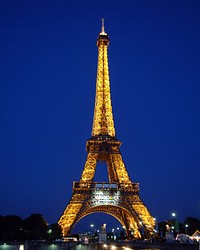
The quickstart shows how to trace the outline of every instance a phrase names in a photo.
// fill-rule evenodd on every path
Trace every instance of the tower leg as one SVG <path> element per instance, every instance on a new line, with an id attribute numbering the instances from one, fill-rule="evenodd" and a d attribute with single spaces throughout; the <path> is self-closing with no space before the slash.
<path id="1" fill-rule="evenodd" d="M 97 161 L 98 155 L 97 153 L 88 153 L 87 159 L 85 164 L 84 169 L 82 173 L 80 181 L 87 181 L 91 182 L 93 180 L 95 173 Z"/>
<path id="2" fill-rule="evenodd" d="M 63 214 L 59 220 L 58 223 L 61 227 L 62 228 L 62 232 L 63 236 L 65 236 L 71 233 L 72 230 L 74 225 L 75 225 L 75 222 L 77 215 L 80 211 L 83 205 L 84 200 L 83 195 L 78 194 L 74 194 L 71 199 L 69 203 L 63 213 Z"/>

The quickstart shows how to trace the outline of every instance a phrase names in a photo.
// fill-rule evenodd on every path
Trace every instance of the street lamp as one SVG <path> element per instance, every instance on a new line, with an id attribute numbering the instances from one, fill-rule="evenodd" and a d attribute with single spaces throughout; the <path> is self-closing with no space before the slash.
<path id="1" fill-rule="evenodd" d="M 156 233 L 158 230 L 158 226 L 156 218 L 154 216 L 153 221 L 154 219 L 154 225 L 155 229 L 154 232 Z"/>
<path id="2" fill-rule="evenodd" d="M 118 227 L 115 229 L 117 230 L 116 235 L 118 238 L 120 235 L 119 230 L 121 229 Z"/>
<path id="3" fill-rule="evenodd" d="M 91 229 L 91 233 L 90 236 L 93 241 L 93 237 L 95 236 L 94 230 L 93 227 L 94 229 L 94 224 L 90 224 Z"/>
<path id="4" fill-rule="evenodd" d="M 52 229 L 49 229 L 48 231 L 48 235 L 49 241 L 51 239 Z"/>
<path id="5" fill-rule="evenodd" d="M 92 224 L 90 225 L 92 233 L 94 233 L 93 227 L 94 229 L 94 224 Z"/>
<path id="6" fill-rule="evenodd" d="M 113 227 L 112 229 L 113 237 L 112 235 L 114 241 L 115 239 L 115 229 Z"/>
<path id="7" fill-rule="evenodd" d="M 172 212 L 172 217 L 176 217 L 176 213 L 174 212 Z"/>
<path id="8" fill-rule="evenodd" d="M 187 234 L 187 232 L 188 224 L 185 224 L 185 234 Z"/>
<path id="9" fill-rule="evenodd" d="M 174 219 L 173 220 L 174 228 L 174 232 L 177 233 L 179 232 L 179 223 L 176 219 L 176 213 L 175 212 L 171 212 L 173 213 L 171 214 Z"/>

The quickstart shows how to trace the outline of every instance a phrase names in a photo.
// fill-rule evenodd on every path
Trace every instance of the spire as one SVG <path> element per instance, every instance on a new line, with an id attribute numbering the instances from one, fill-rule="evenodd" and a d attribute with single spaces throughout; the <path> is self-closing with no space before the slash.
<path id="1" fill-rule="evenodd" d="M 104 18 L 100 19 L 102 20 L 102 30 L 100 34 L 105 35 L 106 35 L 104 25 Z"/>
<path id="2" fill-rule="evenodd" d="M 107 33 L 105 32 L 104 19 L 104 18 L 101 19 L 102 23 L 101 31 L 98 35 L 97 44 L 98 47 L 99 45 L 99 43 L 100 41 L 106 43 L 108 46 L 109 44 L 109 37 Z"/>
<path id="3" fill-rule="evenodd" d="M 104 26 L 104 19 L 102 19 L 102 28 L 101 33 L 99 33 L 97 41 L 98 51 L 98 62 L 97 71 L 96 88 L 96 92 L 95 105 L 93 122 L 92 133 L 92 137 L 105 136 L 115 137 L 114 119 L 113 118 L 111 101 L 110 86 L 109 74 L 108 61 L 108 53 L 107 51 L 109 43 L 109 37 L 107 33 L 105 33 Z"/>

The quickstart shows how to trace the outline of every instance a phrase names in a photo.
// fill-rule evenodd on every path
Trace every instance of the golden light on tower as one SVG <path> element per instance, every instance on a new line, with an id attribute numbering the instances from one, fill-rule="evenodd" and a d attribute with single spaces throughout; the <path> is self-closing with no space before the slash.
<path id="1" fill-rule="evenodd" d="M 100 135 L 108 135 L 112 137 L 115 137 L 115 132 L 113 115 L 112 110 L 111 99 L 110 88 L 110 84 L 108 64 L 108 53 L 109 37 L 107 33 L 105 33 L 104 26 L 104 19 L 102 19 L 102 28 L 101 32 L 100 32 L 97 40 L 98 52 L 98 65 L 97 69 L 96 90 L 96 96 L 94 114 L 93 124 L 92 131 L 92 136 L 94 137 Z"/>
<path id="2" fill-rule="evenodd" d="M 59 220 L 59 225 L 61 226 L 63 235 L 70 234 L 75 224 L 84 217 L 92 213 L 96 213 L 100 212 L 108 214 L 114 217 L 119 221 L 129 237 L 140 238 L 144 236 L 149 238 L 153 233 L 155 223 L 147 208 L 141 200 L 139 196 L 139 183 L 132 183 L 129 176 L 120 151 L 121 142 L 116 137 L 112 108 L 110 86 L 108 59 L 108 55 L 109 35 L 105 32 L 104 21 L 102 18 L 102 27 L 101 31 L 98 35 L 97 41 L 98 51 L 98 60 L 96 84 L 96 91 L 94 113 L 91 137 L 86 143 L 86 149 L 88 153 L 82 174 L 79 182 L 73 182 L 73 188 L 72 197 Z M 100 161 L 105 162 L 107 166 L 109 182 L 93 182 L 97 164 Z"/>

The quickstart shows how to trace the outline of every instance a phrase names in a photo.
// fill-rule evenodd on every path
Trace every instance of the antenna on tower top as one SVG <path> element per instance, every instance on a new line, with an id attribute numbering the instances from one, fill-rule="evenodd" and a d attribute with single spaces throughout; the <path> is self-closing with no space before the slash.
<path id="1" fill-rule="evenodd" d="M 102 29 L 101 33 L 105 34 L 104 24 L 104 20 L 106 19 L 102 18 L 101 21 L 102 19 Z"/>

